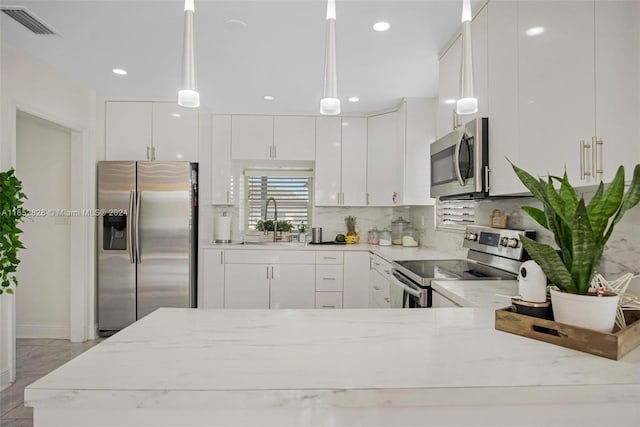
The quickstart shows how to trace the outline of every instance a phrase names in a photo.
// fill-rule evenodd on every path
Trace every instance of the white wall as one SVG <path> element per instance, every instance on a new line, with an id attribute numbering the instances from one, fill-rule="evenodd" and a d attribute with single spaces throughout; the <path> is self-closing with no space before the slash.
<path id="1" fill-rule="evenodd" d="M 82 138 L 84 167 L 83 174 L 86 178 L 83 183 L 83 202 L 88 208 L 95 206 L 95 158 L 103 155 L 104 151 L 103 121 L 105 117 L 100 114 L 102 100 L 92 91 L 77 84 L 47 65 L 4 44 L 0 44 L 0 169 L 4 170 L 15 165 L 16 108 L 21 110 L 78 131 Z M 11 368 L 10 378 L 15 379 L 14 350 L 15 310 L 15 298 L 4 295 L 0 297 L 0 388 L 6 387 L 6 376 L 1 374 Z M 80 279 L 87 290 L 86 299 L 90 301 L 94 299 L 95 277 L 92 273 Z M 89 259 L 87 271 L 94 271 L 95 245 L 88 245 L 83 248 Z M 82 222 L 83 233 L 92 236 L 95 231 L 95 218 L 86 218 Z M 86 316 L 81 316 L 81 320 L 94 324 L 95 311 L 92 307 Z M 77 234 L 74 238 L 83 239 L 82 233 Z"/>
<path id="2" fill-rule="evenodd" d="M 17 272 L 20 282 L 20 288 L 16 295 L 16 312 L 17 338 L 52 338 L 69 339 L 70 261 L 70 222 L 77 218 L 59 215 L 32 216 L 22 224 L 22 241 L 26 248 L 20 254 L 21 262 Z M 16 175 L 23 183 L 23 191 L 29 195 L 23 206 L 27 209 L 40 209 L 71 210 L 71 144 L 72 134 L 70 130 L 19 111 L 16 129 L 17 144 L 16 157 Z"/>

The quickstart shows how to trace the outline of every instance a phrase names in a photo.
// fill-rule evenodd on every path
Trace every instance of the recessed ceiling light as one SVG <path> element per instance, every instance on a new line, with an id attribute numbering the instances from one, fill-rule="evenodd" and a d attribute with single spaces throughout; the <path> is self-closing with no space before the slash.
<path id="1" fill-rule="evenodd" d="M 358 102 L 359 102 L 359 98 L 357 97 L 352 97 L 348 98 L 348 101 L 353 103 Z"/>
<path id="2" fill-rule="evenodd" d="M 111 70 L 114 74 L 121 75 L 127 75 L 127 71 L 123 69 L 119 68 L 115 68 Z"/>
<path id="3" fill-rule="evenodd" d="M 531 36 L 537 36 L 542 34 L 545 32 L 545 28 L 540 26 L 535 26 L 537 27 L 532 27 L 525 31 L 526 35 Z"/>
<path id="4" fill-rule="evenodd" d="M 275 99 L 273 96 L 270 96 L 268 95 L 263 97 L 264 100 L 271 101 Z"/>
<path id="5" fill-rule="evenodd" d="M 456 102 L 456 100 L 454 99 L 447 99 L 443 101 L 445 105 L 446 104 L 455 104 Z"/>
<path id="6" fill-rule="evenodd" d="M 177 113 L 171 113 L 171 116 L 176 118 L 180 118 L 181 116 L 181 114 Z"/>
<path id="7" fill-rule="evenodd" d="M 390 26 L 391 25 L 387 22 L 381 21 L 382 22 L 378 22 L 373 25 L 373 29 L 378 32 L 381 32 L 389 30 Z"/>

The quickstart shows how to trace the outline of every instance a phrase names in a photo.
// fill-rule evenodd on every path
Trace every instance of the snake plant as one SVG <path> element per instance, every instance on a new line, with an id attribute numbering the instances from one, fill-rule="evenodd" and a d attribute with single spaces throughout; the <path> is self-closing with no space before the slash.
<path id="1" fill-rule="evenodd" d="M 578 198 L 575 188 L 571 185 L 565 172 L 563 177 L 549 176 L 547 180 L 536 178 L 512 164 L 515 173 L 535 198 L 542 202 L 543 209 L 523 205 L 523 210 L 542 226 L 552 232 L 556 243 L 560 250 L 560 255 L 552 246 L 522 237 L 523 246 L 533 260 L 537 262 L 552 283 L 565 292 L 577 294 L 587 294 L 592 280 L 600 263 L 606 243 L 610 237 L 615 226 L 622 218 L 626 211 L 637 205 L 640 200 L 640 165 L 635 166 L 630 187 L 625 193 L 624 167 L 620 165 L 613 180 L 606 188 L 601 181 L 593 198 L 587 204 L 582 196 Z M 559 184 L 559 189 L 554 188 L 554 184 Z"/>

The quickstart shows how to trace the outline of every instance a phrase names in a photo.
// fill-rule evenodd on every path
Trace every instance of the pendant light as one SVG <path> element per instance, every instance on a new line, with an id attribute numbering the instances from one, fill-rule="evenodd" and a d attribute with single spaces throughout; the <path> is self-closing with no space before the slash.
<path id="1" fill-rule="evenodd" d="M 335 7 L 335 0 L 328 0 L 327 5 L 327 14 L 326 16 L 328 29 L 327 38 L 325 66 L 324 81 L 324 88 L 323 97 L 320 103 L 320 113 L 324 115 L 336 115 L 340 114 L 340 101 L 337 96 L 337 74 L 336 70 L 335 29 L 336 14 Z"/>
<path id="2" fill-rule="evenodd" d="M 182 89 L 178 93 L 178 104 L 183 107 L 196 108 L 200 106 L 200 96 L 196 89 L 195 64 L 193 30 L 194 0 L 185 0 L 185 9 L 183 54 L 182 75 Z"/>
<path id="3" fill-rule="evenodd" d="M 463 0 L 462 17 L 462 53 L 460 83 L 460 97 L 456 104 L 456 114 L 461 115 L 465 115 L 477 113 L 478 109 L 478 101 L 474 94 L 473 67 L 471 35 L 471 22 L 472 18 L 471 13 L 470 0 Z"/>

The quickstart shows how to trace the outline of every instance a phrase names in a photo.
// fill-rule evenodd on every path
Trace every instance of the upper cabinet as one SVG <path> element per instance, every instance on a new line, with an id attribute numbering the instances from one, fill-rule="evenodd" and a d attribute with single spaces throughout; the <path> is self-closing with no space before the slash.
<path id="1" fill-rule="evenodd" d="M 232 174 L 231 159 L 231 115 L 213 115 L 212 126 L 212 147 L 211 170 L 211 203 L 215 205 L 231 205 L 235 202 L 234 198 Z"/>
<path id="2" fill-rule="evenodd" d="M 439 63 L 439 92 L 437 114 L 437 138 L 441 137 L 452 131 L 455 124 L 463 124 L 480 117 L 487 117 L 489 112 L 488 97 L 488 32 L 489 16 L 486 4 L 474 17 L 471 25 L 473 60 L 474 82 L 474 92 L 478 100 L 478 112 L 472 115 L 458 116 L 454 115 L 455 103 L 459 97 L 460 89 L 461 55 L 461 37 L 458 35 L 451 45 L 442 56 Z"/>
<path id="3" fill-rule="evenodd" d="M 402 164 L 403 149 L 399 141 L 400 137 L 398 111 L 368 117 L 367 182 L 368 204 L 372 206 L 394 206 L 401 203 L 402 184 L 397 174 L 398 166 Z"/>
<path id="4" fill-rule="evenodd" d="M 106 118 L 105 122 L 106 136 L 106 160 L 131 160 L 198 161 L 198 110 L 183 108 L 174 103 L 135 101 L 130 102 L 108 101 L 106 105 Z"/>
<path id="5" fill-rule="evenodd" d="M 431 178 L 430 163 L 430 145 L 435 139 L 437 104 L 435 99 L 411 98 L 404 100 L 399 111 L 400 143 L 404 142 L 404 163 L 401 170 L 404 183 L 401 202 L 405 205 L 431 205 L 436 201 L 430 197 L 430 182 Z"/>
<path id="6" fill-rule="evenodd" d="M 290 116 L 239 115 L 232 115 L 232 159 L 302 160 L 314 160 L 315 150 L 315 117 Z"/>
<path id="7" fill-rule="evenodd" d="M 316 117 L 315 187 L 314 196 L 316 206 L 366 206 L 367 156 L 367 119 L 358 117 Z"/>

